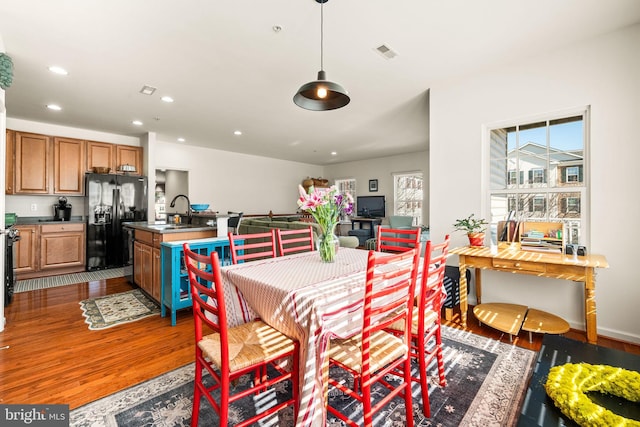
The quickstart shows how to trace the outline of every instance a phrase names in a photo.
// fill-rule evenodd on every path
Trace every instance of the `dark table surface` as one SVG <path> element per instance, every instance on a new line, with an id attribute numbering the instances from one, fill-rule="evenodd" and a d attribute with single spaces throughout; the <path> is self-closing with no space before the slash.
<path id="1" fill-rule="evenodd" d="M 552 400 L 548 397 L 544 388 L 550 367 L 569 363 L 583 363 L 608 365 L 636 371 L 640 370 L 640 356 L 621 351 L 581 342 L 556 335 L 545 335 L 530 382 L 525 399 L 517 425 L 522 427 L 537 426 L 578 426 L 573 421 L 563 415 L 555 406 Z M 612 410 L 622 416 L 634 419 L 640 419 L 640 406 L 622 399 L 602 395 L 598 393 L 592 393 L 591 398 L 598 403 Z"/>

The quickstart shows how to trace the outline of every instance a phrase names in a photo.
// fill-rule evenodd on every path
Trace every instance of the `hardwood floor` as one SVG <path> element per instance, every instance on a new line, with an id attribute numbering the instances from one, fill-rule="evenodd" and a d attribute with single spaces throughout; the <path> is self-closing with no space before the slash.
<path id="1" fill-rule="evenodd" d="M 190 309 L 179 311 L 176 326 L 170 327 L 170 318 L 155 316 L 103 330 L 89 331 L 78 304 L 81 300 L 129 290 L 133 288 L 123 277 L 16 294 L 11 305 L 5 308 L 6 326 L 0 337 L 0 404 L 69 404 L 72 409 L 192 362 L 194 357 L 193 326 Z M 470 309 L 467 330 L 508 343 L 510 339 L 487 327 L 479 326 Z M 640 346 L 608 339 L 600 338 L 598 344 L 640 355 Z M 534 343 L 529 343 L 528 334 L 522 333 L 513 340 L 515 345 L 534 350 L 540 349 L 541 335 L 534 334 Z M 585 342 L 584 334 L 578 331 L 571 331 L 564 336 Z M 447 326 L 458 327 L 459 312 L 452 322 L 443 321 Z"/>

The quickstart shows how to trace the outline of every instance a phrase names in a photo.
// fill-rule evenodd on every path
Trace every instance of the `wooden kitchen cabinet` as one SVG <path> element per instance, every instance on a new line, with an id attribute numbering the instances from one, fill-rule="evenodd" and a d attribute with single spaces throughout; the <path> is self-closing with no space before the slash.
<path id="1" fill-rule="evenodd" d="M 45 194 L 49 193 L 50 170 L 51 166 L 50 158 L 51 146 L 51 138 L 45 135 L 20 132 L 15 132 L 15 187 L 14 194 Z"/>
<path id="2" fill-rule="evenodd" d="M 93 167 L 107 167 L 111 169 L 111 172 L 116 173 L 116 149 L 114 144 L 101 142 L 87 141 L 87 159 L 86 172 L 93 172 Z"/>
<path id="3" fill-rule="evenodd" d="M 39 234 L 39 225 L 17 225 L 16 228 L 20 234 L 20 240 L 14 243 L 13 249 L 15 260 L 15 271 L 19 279 L 26 274 L 32 274 L 38 271 L 37 254 Z"/>
<path id="4" fill-rule="evenodd" d="M 135 167 L 135 172 L 131 172 L 132 175 L 141 175 L 143 167 L 142 162 L 142 147 L 129 146 L 125 145 L 116 145 L 116 167 L 118 172 L 120 172 L 123 165 L 130 165 Z"/>
<path id="5" fill-rule="evenodd" d="M 161 273 L 161 252 L 160 248 L 152 248 L 152 276 L 151 293 L 152 297 L 158 301 L 161 301 L 161 286 L 162 282 Z"/>
<path id="6" fill-rule="evenodd" d="M 85 223 L 64 222 L 66 223 L 49 223 L 41 225 L 17 225 L 21 239 L 15 243 L 14 250 L 16 254 L 16 272 L 19 280 L 61 274 L 65 274 L 85 271 Z"/>
<path id="7" fill-rule="evenodd" d="M 85 271 L 85 227 L 84 223 L 58 223 L 54 224 L 41 225 L 40 236 L 40 270 L 45 272 L 48 270 L 55 270 L 57 274 Z"/>
<path id="8" fill-rule="evenodd" d="M 155 232 L 147 229 L 134 228 L 134 245 L 133 278 L 135 284 L 137 285 L 156 301 L 161 302 L 162 292 L 162 273 L 163 263 L 161 246 L 163 242 L 179 241 L 197 239 L 203 239 L 215 237 L 215 229 L 192 231 L 185 229 L 182 232 L 170 233 Z"/>
<path id="9" fill-rule="evenodd" d="M 84 193 L 83 186 L 85 167 L 85 140 L 54 137 L 54 194 L 64 194 L 81 195 Z"/>
<path id="10" fill-rule="evenodd" d="M 15 176 L 14 171 L 14 166 L 15 162 L 14 155 L 15 146 L 14 135 L 14 131 L 7 129 L 6 132 L 6 147 L 5 170 L 5 194 L 13 194 L 14 190 L 14 180 Z"/>
<path id="11" fill-rule="evenodd" d="M 154 233 L 139 230 L 135 230 L 134 255 L 134 282 L 149 295 L 153 298 L 159 301 L 160 297 L 159 286 L 159 280 L 155 276 L 159 276 L 159 254 L 156 262 L 154 243 L 159 237 Z M 158 265 L 154 267 L 154 260 Z"/>

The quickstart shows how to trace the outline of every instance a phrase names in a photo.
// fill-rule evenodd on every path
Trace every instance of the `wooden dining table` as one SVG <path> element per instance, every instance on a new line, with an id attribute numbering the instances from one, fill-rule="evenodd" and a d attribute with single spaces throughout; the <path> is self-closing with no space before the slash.
<path id="1" fill-rule="evenodd" d="M 324 426 L 326 418 L 326 371 L 328 364 L 326 353 L 330 337 L 344 337 L 352 335 L 362 327 L 362 301 L 364 294 L 368 251 L 348 248 L 340 248 L 333 263 L 322 262 L 317 252 L 308 252 L 229 266 L 222 267 L 222 277 L 224 284 L 230 325 L 242 323 L 257 317 L 300 342 L 300 407 L 295 426 Z"/>

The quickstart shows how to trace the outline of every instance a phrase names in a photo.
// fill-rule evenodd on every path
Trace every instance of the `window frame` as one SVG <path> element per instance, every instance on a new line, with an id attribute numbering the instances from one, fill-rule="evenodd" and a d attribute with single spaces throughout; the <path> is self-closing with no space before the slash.
<path id="1" fill-rule="evenodd" d="M 553 216 L 548 221 L 562 221 L 565 225 L 566 234 L 575 240 L 566 242 L 590 246 L 590 113 L 590 105 L 580 107 L 525 117 L 519 119 L 507 120 L 482 125 L 482 151 L 483 161 L 481 186 L 483 194 L 481 210 L 489 220 L 493 229 L 499 221 L 503 221 L 507 216 L 502 214 L 504 209 L 515 204 L 518 211 L 528 211 L 523 195 L 546 194 L 547 204 L 546 217 L 550 217 L 549 212 L 553 210 L 560 218 Z M 508 167 L 503 170 L 504 188 L 497 188 L 495 184 L 495 160 L 492 156 L 492 144 L 495 145 L 493 132 L 518 126 L 526 128 L 527 124 L 546 122 L 546 142 L 553 147 L 553 141 L 549 142 L 550 135 L 549 126 L 564 119 L 569 119 L 578 116 L 582 116 L 582 159 L 579 165 L 566 165 L 579 167 L 579 172 L 578 182 L 563 182 L 564 186 L 554 182 L 560 180 L 559 176 L 551 174 L 549 167 L 551 163 L 549 156 L 545 167 L 546 183 L 531 185 L 521 180 L 516 186 L 509 184 Z M 558 205 L 554 207 L 549 203 L 559 200 L 561 193 L 579 193 L 579 217 L 573 217 Z M 530 218 L 525 216 L 524 220 L 545 220 L 545 218 Z M 502 207 L 492 206 L 492 202 L 497 203 Z M 520 170 L 521 178 L 524 171 Z"/>
<path id="2" fill-rule="evenodd" d="M 392 215 L 409 215 L 406 211 L 398 209 L 402 203 L 408 203 L 418 205 L 410 209 L 413 217 L 413 225 L 423 225 L 424 193 L 424 172 L 418 170 L 416 171 L 402 172 L 392 173 L 393 181 L 393 211 Z M 400 198 L 398 184 L 400 179 L 406 177 L 419 177 L 420 183 L 419 188 L 413 188 L 418 191 L 413 191 L 414 194 L 420 194 L 420 198 Z M 408 190 L 405 194 L 409 194 Z"/>

